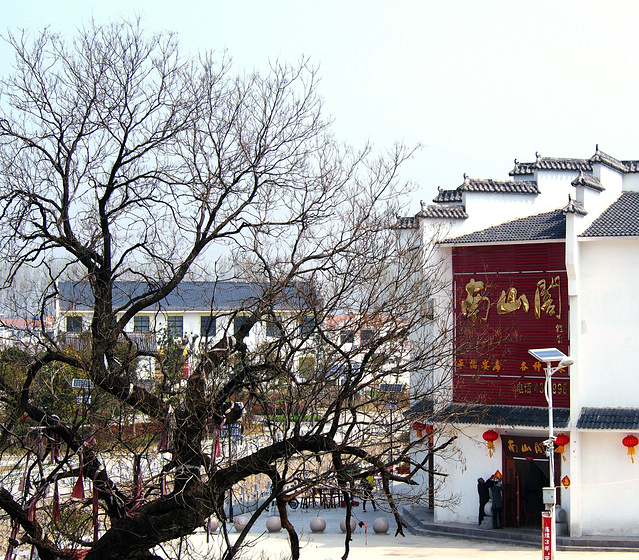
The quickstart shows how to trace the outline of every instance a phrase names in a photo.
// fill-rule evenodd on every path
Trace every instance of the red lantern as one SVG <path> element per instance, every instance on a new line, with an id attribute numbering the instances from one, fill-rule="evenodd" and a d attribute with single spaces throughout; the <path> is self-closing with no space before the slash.
<path id="1" fill-rule="evenodd" d="M 489 451 L 490 457 L 492 457 L 493 452 L 495 448 L 493 442 L 498 439 L 499 436 L 498 433 L 491 429 L 484 432 L 482 437 L 487 443 L 487 447 Z"/>
<path id="2" fill-rule="evenodd" d="M 431 425 L 427 425 L 423 423 L 415 421 L 417 422 L 413 422 L 412 427 L 417 433 L 417 437 L 420 438 L 423 436 L 424 431 L 426 436 L 430 434 L 434 431 L 434 427 Z"/>
<path id="3" fill-rule="evenodd" d="M 566 458 L 564 454 L 564 447 L 568 444 L 570 440 L 568 436 L 562 433 L 561 433 L 556 436 L 555 441 L 555 453 L 561 453 L 564 461 L 566 461 Z"/>
<path id="4" fill-rule="evenodd" d="M 639 440 L 635 435 L 630 435 L 625 437 L 622 441 L 623 445 L 628 448 L 628 453 L 631 457 L 632 463 L 634 462 L 635 447 L 639 444 Z"/>

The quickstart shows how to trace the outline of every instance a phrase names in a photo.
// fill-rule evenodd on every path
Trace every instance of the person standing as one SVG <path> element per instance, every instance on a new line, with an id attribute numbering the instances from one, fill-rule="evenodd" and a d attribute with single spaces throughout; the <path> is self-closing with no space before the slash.
<path id="1" fill-rule="evenodd" d="M 492 478 L 487 481 L 480 477 L 477 482 L 477 488 L 479 496 L 479 510 L 478 523 L 481 527 L 481 525 L 485 516 L 485 505 L 489 502 L 490 498 L 490 489 L 493 485 Z"/>
<path id="2" fill-rule="evenodd" d="M 491 490 L 492 500 L 493 522 L 493 528 L 498 529 L 503 529 L 503 487 L 501 479 L 496 478 Z"/>
<path id="3" fill-rule="evenodd" d="M 377 507 L 376 503 L 373 498 L 372 490 L 373 490 L 375 483 L 374 476 L 370 475 L 361 481 L 361 485 L 363 504 L 363 512 L 366 512 L 366 503 L 369 499 L 373 507 L 374 511 L 377 511 Z"/>

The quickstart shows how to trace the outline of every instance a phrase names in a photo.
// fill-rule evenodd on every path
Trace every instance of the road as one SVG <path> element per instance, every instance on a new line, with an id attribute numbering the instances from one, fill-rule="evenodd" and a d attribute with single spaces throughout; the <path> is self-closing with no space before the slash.
<path id="1" fill-rule="evenodd" d="M 496 543 L 439 537 L 427 537 L 410 535 L 395 537 L 392 530 L 387 534 L 375 534 L 372 529 L 373 521 L 379 517 L 391 518 L 388 514 L 368 512 L 363 514 L 360 509 L 356 520 L 366 523 L 368 531 L 358 527 L 353 535 L 349 560 L 413 559 L 422 558 L 437 560 L 514 560 L 541 560 L 541 549 Z M 291 519 L 301 536 L 301 560 L 340 560 L 344 550 L 344 535 L 338 527 L 345 511 L 339 508 L 331 510 L 298 510 L 291 513 Z M 266 516 L 258 521 L 251 532 L 253 549 L 242 558 L 283 560 L 290 557 L 286 532 L 270 533 L 265 531 Z M 585 560 L 591 558 L 598 560 L 639 560 L 639 552 L 577 552 L 559 551 L 556 560 Z M 309 527 L 310 520 L 318 515 L 325 519 L 327 525 L 325 533 L 311 533 Z M 215 549 L 221 545 L 222 536 L 212 534 L 209 546 Z M 199 547 L 206 547 L 204 533 L 195 537 Z M 237 533 L 231 532 L 233 538 Z M 214 553 L 207 557 L 215 557 Z"/>

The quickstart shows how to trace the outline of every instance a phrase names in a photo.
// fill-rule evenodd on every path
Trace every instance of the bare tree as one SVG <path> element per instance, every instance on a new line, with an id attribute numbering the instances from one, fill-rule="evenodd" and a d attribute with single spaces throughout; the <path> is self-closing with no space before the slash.
<path id="1" fill-rule="evenodd" d="M 412 152 L 401 145 L 376 158 L 368 146 L 359 151 L 340 145 L 331 135 L 317 91 L 317 75 L 304 59 L 296 67 L 274 64 L 268 75 L 232 76 L 227 57 L 182 58 L 173 34 L 143 34 L 138 21 L 113 25 L 91 24 L 70 43 L 47 30 L 32 40 L 25 35 L 7 37 L 16 54 L 15 72 L 2 82 L 0 124 L 0 241 L 7 290 L 26 268 L 37 269 L 45 280 L 31 315 L 41 320 L 31 333 L 38 344 L 37 351 L 4 355 L 0 379 L 3 460 L 13 465 L 0 487 L 0 505 L 14 529 L 11 543 L 32 544 L 44 560 L 63 556 L 69 547 L 90 547 L 87 559 L 148 557 L 157 546 L 187 536 L 211 517 L 228 520 L 223 504 L 228 492 L 246 480 L 268 480 L 295 558 L 299 557 L 298 534 L 287 518 L 286 503 L 329 481 L 349 510 L 359 480 L 373 473 L 381 475 L 384 498 L 403 532 L 391 481 L 409 482 L 429 464 L 410 464 L 410 449 L 425 442 L 407 438 L 410 418 L 400 413 L 409 394 L 389 395 L 388 387 L 401 385 L 411 372 L 432 369 L 447 347 L 447 331 L 429 330 L 428 300 L 441 287 L 436 268 L 424 274 L 424 262 L 413 241 L 394 230 L 396 202 L 408 186 L 398 184 L 398 167 Z M 215 257 L 220 246 L 241 276 L 260 287 L 259 296 L 246 301 L 242 327 L 193 355 L 189 379 L 169 374 L 182 368 L 183 347 L 144 347 L 132 340 L 126 328 L 138 313 L 158 305 L 188 278 L 234 279 Z M 80 345 L 50 332 L 44 326 L 64 280 L 89 289 L 92 322 Z M 243 452 L 220 460 L 212 446 L 220 426 L 237 421 L 237 401 L 245 402 L 251 419 Z M 59 500 L 58 481 L 92 480 L 93 498 Z M 135 373 L 146 359 L 153 359 L 164 374 L 162 383 L 144 384 Z M 92 397 L 80 396 L 80 413 L 68 381 L 74 376 L 86 379 Z M 251 348 L 244 340 L 256 325 L 271 325 L 270 335 Z M 170 456 L 145 472 L 140 460 L 159 448 Z M 434 396 L 438 387 L 412 387 L 416 401 Z M 244 535 L 233 545 L 229 539 L 223 558 L 233 558 Z M 123 463 L 134 473 L 128 481 L 116 475 Z M 408 474 L 391 468 L 408 461 Z M 19 485 L 14 474 L 23 472 L 27 483 Z M 101 532 L 90 531 L 98 516 Z"/>

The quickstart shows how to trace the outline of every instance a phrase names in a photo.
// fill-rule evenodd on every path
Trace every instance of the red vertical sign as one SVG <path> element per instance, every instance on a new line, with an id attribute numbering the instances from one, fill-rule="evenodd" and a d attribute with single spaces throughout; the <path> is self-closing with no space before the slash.
<path id="1" fill-rule="evenodd" d="M 553 560 L 552 551 L 552 517 L 550 512 L 546 511 L 542 511 L 542 556 L 543 560 Z"/>

